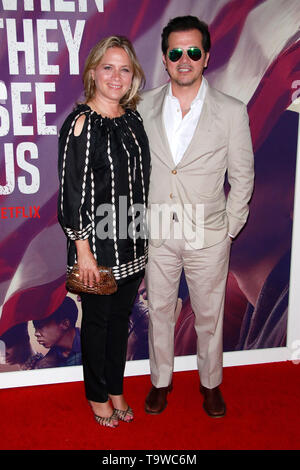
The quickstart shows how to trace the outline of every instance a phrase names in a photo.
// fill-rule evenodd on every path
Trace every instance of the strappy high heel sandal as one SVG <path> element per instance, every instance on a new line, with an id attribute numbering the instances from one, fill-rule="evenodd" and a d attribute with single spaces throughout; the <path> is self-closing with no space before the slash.
<path id="1" fill-rule="evenodd" d="M 134 418 L 134 414 L 132 409 L 129 405 L 126 410 L 114 409 L 114 413 L 115 413 L 117 418 L 122 421 L 127 423 L 132 422 Z"/>
<path id="2" fill-rule="evenodd" d="M 96 420 L 98 424 L 105 427 L 116 428 L 118 425 L 118 416 L 116 412 L 116 410 L 115 409 L 110 417 L 103 417 L 99 416 L 94 413 L 95 420 Z"/>

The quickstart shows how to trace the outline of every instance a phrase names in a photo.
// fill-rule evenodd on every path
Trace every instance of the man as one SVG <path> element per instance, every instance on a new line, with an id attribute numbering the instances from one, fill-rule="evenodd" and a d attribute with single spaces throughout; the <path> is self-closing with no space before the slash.
<path id="1" fill-rule="evenodd" d="M 149 352 L 152 387 L 146 399 L 145 412 L 153 414 L 161 413 L 167 405 L 167 394 L 171 391 L 174 356 L 174 333 L 178 289 L 182 268 L 184 270 L 195 320 L 195 328 L 197 336 L 197 361 L 201 383 L 200 390 L 204 397 L 203 406 L 208 415 L 214 417 L 224 416 L 226 408 L 219 386 L 222 380 L 222 335 L 224 302 L 231 238 L 235 238 L 246 222 L 248 214 L 248 204 L 253 188 L 253 154 L 246 108 L 244 104 L 210 87 L 202 74 L 209 61 L 210 37 L 207 25 L 194 16 L 173 18 L 164 29 L 162 35 L 163 62 L 170 77 L 170 83 L 144 93 L 139 109 L 150 141 L 152 165 L 149 199 L 149 259 L 146 275 L 146 282 L 149 311 Z M 230 190 L 226 200 L 224 189 L 224 179 L 227 171 Z"/>
<path id="2" fill-rule="evenodd" d="M 50 350 L 37 364 L 35 368 L 60 367 L 74 365 L 82 365 L 81 354 L 80 329 L 75 327 L 78 315 L 78 310 L 74 301 L 70 298 L 66 297 L 63 302 L 56 311 L 47 318 L 33 321 L 35 329 L 35 335 L 39 344 Z"/>
<path id="3" fill-rule="evenodd" d="M 16 369 L 15 368 L 23 370 L 35 369 L 37 364 L 43 357 L 43 355 L 34 351 L 32 347 L 28 330 L 28 322 L 17 324 L 5 332 L 0 338 L 0 343 L 3 342 L 4 346 L 3 350 L 5 353 L 5 363 L 8 371 L 11 368 Z M 5 370 L 5 366 L 1 370 Z"/>

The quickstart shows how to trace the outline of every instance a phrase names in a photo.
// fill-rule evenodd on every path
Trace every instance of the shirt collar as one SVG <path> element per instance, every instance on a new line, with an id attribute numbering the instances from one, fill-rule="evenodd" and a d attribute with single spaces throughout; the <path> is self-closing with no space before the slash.
<path id="1" fill-rule="evenodd" d="M 203 102 L 204 100 L 208 84 L 207 81 L 204 76 L 202 76 L 202 80 L 198 92 L 196 96 L 191 104 L 191 107 L 197 103 L 199 101 Z M 172 86 L 170 81 L 168 88 L 167 94 L 168 95 L 166 96 L 176 100 L 178 99 L 173 95 L 172 90 Z"/>

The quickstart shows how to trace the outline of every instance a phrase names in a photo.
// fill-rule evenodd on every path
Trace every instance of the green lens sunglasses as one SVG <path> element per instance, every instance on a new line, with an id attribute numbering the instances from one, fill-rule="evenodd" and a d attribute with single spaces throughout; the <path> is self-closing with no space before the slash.
<path id="1" fill-rule="evenodd" d="M 202 55 L 201 50 L 197 47 L 191 47 L 186 50 L 186 51 L 190 59 L 194 61 L 199 61 Z M 178 48 L 174 48 L 168 52 L 168 56 L 169 58 L 172 62 L 176 62 L 182 57 L 184 49 Z"/>

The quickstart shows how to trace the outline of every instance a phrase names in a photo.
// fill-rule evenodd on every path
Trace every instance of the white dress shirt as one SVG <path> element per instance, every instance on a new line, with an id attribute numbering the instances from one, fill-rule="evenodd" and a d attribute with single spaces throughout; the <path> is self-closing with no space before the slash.
<path id="1" fill-rule="evenodd" d="M 179 101 L 172 93 L 172 88 L 170 83 L 169 85 L 169 89 L 165 100 L 163 112 L 163 119 L 169 144 L 175 165 L 178 165 L 192 139 L 202 110 L 207 88 L 207 80 L 202 76 L 202 81 L 197 94 L 191 105 L 189 112 L 182 118 L 182 114 Z"/>
<path id="2" fill-rule="evenodd" d="M 191 141 L 200 117 L 207 89 L 207 80 L 202 76 L 202 81 L 197 94 L 191 105 L 189 112 L 182 118 L 182 114 L 179 101 L 172 93 L 172 88 L 170 83 L 169 86 L 164 105 L 163 114 L 163 120 L 168 140 L 175 166 L 180 162 Z M 233 237 L 229 232 L 228 234 L 232 239 Z"/>

